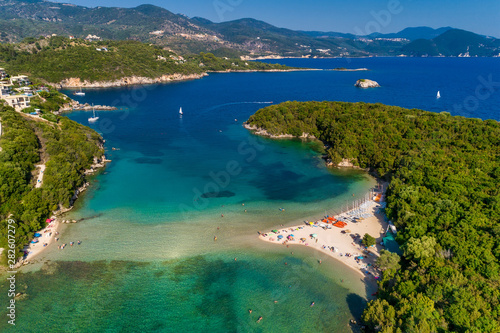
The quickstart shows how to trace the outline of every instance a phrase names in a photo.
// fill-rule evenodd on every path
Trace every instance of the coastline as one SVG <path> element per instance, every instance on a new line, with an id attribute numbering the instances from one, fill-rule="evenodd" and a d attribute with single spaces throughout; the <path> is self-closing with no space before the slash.
<path id="1" fill-rule="evenodd" d="M 39 237 L 39 242 L 35 244 L 29 243 L 29 245 L 24 247 L 24 252 L 27 253 L 24 258 L 20 259 L 15 266 L 17 268 L 29 264 L 31 260 L 41 253 L 53 243 L 57 241 L 58 235 L 60 228 L 61 223 L 55 215 L 50 219 L 54 219 L 47 226 L 38 232 L 43 236 Z M 45 247 L 44 244 L 48 244 Z"/>
<path id="2" fill-rule="evenodd" d="M 312 222 L 305 221 L 304 224 L 291 227 L 282 227 L 274 232 L 260 233 L 259 239 L 263 241 L 288 247 L 291 246 L 305 246 L 313 249 L 324 255 L 335 259 L 341 262 L 355 271 L 363 277 L 365 282 L 376 288 L 376 284 L 380 276 L 380 272 L 374 268 L 376 259 L 380 256 L 380 251 L 385 248 L 380 244 L 388 225 L 383 214 L 379 212 L 380 204 L 373 201 L 368 201 L 367 213 L 372 216 L 367 217 L 360 221 L 356 222 L 347 222 L 346 228 L 338 228 L 320 221 Z M 377 242 L 375 246 L 366 249 L 360 243 L 360 239 L 367 233 L 376 238 Z M 350 216 L 354 212 L 350 211 L 337 215 L 336 219 L 344 219 Z M 355 260 L 362 255 L 363 259 Z M 314 238 L 310 235 L 316 235 Z"/>
<path id="3" fill-rule="evenodd" d="M 244 121 L 243 126 L 244 128 L 253 132 L 253 134 L 258 135 L 264 136 L 275 139 L 289 139 L 293 138 L 308 139 L 317 139 L 315 136 L 308 133 L 304 133 L 300 136 L 299 137 L 289 134 L 285 134 L 275 135 L 268 133 L 268 131 L 262 128 L 259 128 L 255 126 L 251 125 Z"/>
<path id="4" fill-rule="evenodd" d="M 336 227 L 324 222 L 328 220 L 311 222 L 306 221 L 301 225 L 276 229 L 270 233 L 259 233 L 259 240 L 288 247 L 292 245 L 296 246 L 300 245 L 311 248 L 325 255 L 341 262 L 355 271 L 362 276 L 364 281 L 373 288 L 377 290 L 377 282 L 381 275 L 380 271 L 374 268 L 376 259 L 380 256 L 380 251 L 385 248 L 380 244 L 388 227 L 385 215 L 379 211 L 381 204 L 373 200 L 369 200 L 362 205 L 363 218 L 355 222 L 351 218 L 360 214 L 360 209 L 344 212 L 334 217 L 340 221 L 349 221 L 344 228 Z M 304 132 L 300 137 L 288 134 L 272 135 L 265 130 L 244 122 L 243 126 L 254 134 L 268 137 L 274 139 L 288 139 L 292 138 L 311 139 L 318 139 L 314 136 Z M 351 160 L 343 159 L 338 165 L 334 165 L 331 160 L 326 159 L 325 164 L 330 167 L 361 169 L 351 163 Z M 376 238 L 376 245 L 367 249 L 360 242 L 366 233 Z M 385 197 L 385 190 L 380 194 Z M 357 260 L 361 255 L 363 259 Z M 385 182 L 383 188 L 387 187 Z M 317 236 L 312 237 L 313 233 Z"/>
<path id="5" fill-rule="evenodd" d="M 163 83 L 178 82 L 200 79 L 209 75 L 209 73 L 239 73 L 262 72 L 285 72 L 308 71 L 320 71 L 323 69 L 307 68 L 293 68 L 289 69 L 280 69 L 258 70 L 236 70 L 232 69 L 223 71 L 209 71 L 198 74 L 178 74 L 164 75 L 154 78 L 136 76 L 124 77 L 116 80 L 91 82 L 87 80 L 82 81 L 80 78 L 69 78 L 61 81 L 61 82 L 53 84 L 57 89 L 88 88 L 103 88 L 120 87 L 138 85 L 143 85 Z"/>
<path id="6" fill-rule="evenodd" d="M 14 267 L 19 268 L 28 264 L 46 249 L 56 242 L 59 235 L 59 231 L 61 227 L 61 224 L 68 223 L 76 223 L 76 221 L 71 221 L 62 219 L 63 215 L 67 212 L 73 209 L 75 201 L 78 199 L 78 195 L 85 191 L 90 184 L 87 181 L 84 185 L 76 189 L 70 202 L 70 206 L 66 208 L 61 207 L 52 213 L 51 222 L 45 227 L 39 231 L 36 232 L 42 234 L 38 243 L 34 244 L 29 243 L 24 249 L 25 253 L 29 253 L 25 257 L 18 260 Z M 104 154 L 101 160 L 94 157 L 94 162 L 89 169 L 84 172 L 85 175 L 90 175 L 105 167 L 107 162 L 111 162 L 111 160 L 107 160 Z M 44 242 L 48 245 L 43 246 Z"/>
<path id="7" fill-rule="evenodd" d="M 252 69 L 246 70 L 235 70 L 231 69 L 223 71 L 208 71 L 207 74 L 210 73 L 241 73 L 262 72 L 288 72 L 309 71 L 321 71 L 324 69 L 316 68 L 292 68 L 290 69 L 279 69 L 259 70 L 250 70 Z"/>
<path id="8" fill-rule="evenodd" d="M 71 78 L 63 80 L 55 85 L 57 89 L 70 88 L 101 88 L 118 87 L 135 85 L 164 83 L 199 79 L 209 74 L 206 73 L 199 74 L 193 74 L 185 75 L 181 74 L 163 75 L 160 77 L 154 78 L 134 76 L 121 78 L 116 80 L 91 82 L 87 80 L 82 81 L 80 78 Z"/>

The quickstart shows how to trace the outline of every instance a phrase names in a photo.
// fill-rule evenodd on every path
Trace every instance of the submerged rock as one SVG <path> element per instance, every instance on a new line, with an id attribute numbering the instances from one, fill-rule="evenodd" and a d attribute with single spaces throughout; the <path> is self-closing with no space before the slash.
<path id="1" fill-rule="evenodd" d="M 361 79 L 356 82 L 355 86 L 361 88 L 369 88 L 380 87 L 380 86 L 376 81 L 365 79 Z"/>
<path id="2" fill-rule="evenodd" d="M 205 198 L 216 198 L 227 197 L 231 197 L 235 196 L 235 193 L 230 191 L 221 191 L 219 192 L 207 192 L 205 193 L 200 197 Z"/>

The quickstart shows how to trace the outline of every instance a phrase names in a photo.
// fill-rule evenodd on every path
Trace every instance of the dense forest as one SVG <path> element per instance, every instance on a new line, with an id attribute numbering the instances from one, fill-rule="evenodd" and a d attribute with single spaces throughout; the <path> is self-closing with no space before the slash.
<path id="1" fill-rule="evenodd" d="M 250 118 L 248 122 L 273 134 L 313 134 L 328 146 L 328 155 L 335 163 L 347 159 L 363 168 L 369 168 L 377 175 L 391 181 L 387 193 L 387 216 L 399 229 L 397 240 L 402 247 L 401 269 L 386 269 L 379 284 L 378 299 L 370 302 L 364 312 L 363 320 L 371 332 L 500 332 L 500 124 L 493 120 L 470 119 L 451 115 L 377 104 L 330 102 L 287 102 L 260 110 Z"/>
<path id="2" fill-rule="evenodd" d="M 0 44 L 0 66 L 5 67 L 9 73 L 22 73 L 34 78 L 42 79 L 50 83 L 58 83 L 64 79 L 75 77 L 92 82 L 116 80 L 125 77 L 136 76 L 154 78 L 172 74 L 194 74 L 210 71 L 287 69 L 288 67 L 277 64 L 271 64 L 256 62 L 246 62 L 239 59 L 219 58 L 210 53 L 203 53 L 184 57 L 180 57 L 174 53 L 161 47 L 136 41 L 101 41 L 91 42 L 61 37 L 55 37 L 47 38 L 26 38 L 21 44 Z"/>
<path id="3" fill-rule="evenodd" d="M 95 157 L 103 156 L 102 138 L 94 131 L 67 118 L 53 115 L 51 121 L 37 120 L 31 120 L 16 112 L 10 107 L 0 104 L 0 116 L 2 127 L 2 135 L 0 139 L 0 205 L 0 247 L 6 248 L 7 220 L 9 216 L 16 221 L 16 248 L 18 256 L 22 256 L 22 247 L 29 243 L 34 233 L 44 227 L 46 218 L 54 211 L 61 207 L 68 207 L 77 188 L 84 184 L 84 171 L 90 167 Z M 39 188 L 35 188 L 35 164 L 46 164 L 43 180 L 43 185 Z"/>

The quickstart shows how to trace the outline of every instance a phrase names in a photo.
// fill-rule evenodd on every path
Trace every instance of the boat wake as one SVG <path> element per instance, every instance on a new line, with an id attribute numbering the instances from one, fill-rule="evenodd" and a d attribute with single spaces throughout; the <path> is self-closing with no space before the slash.
<path id="1" fill-rule="evenodd" d="M 235 102 L 222 104 L 214 106 L 208 109 L 207 110 L 207 111 L 216 109 L 221 107 L 233 105 L 246 104 L 273 104 L 273 102 L 271 101 L 267 102 L 257 101 L 249 101 L 245 102 Z"/>

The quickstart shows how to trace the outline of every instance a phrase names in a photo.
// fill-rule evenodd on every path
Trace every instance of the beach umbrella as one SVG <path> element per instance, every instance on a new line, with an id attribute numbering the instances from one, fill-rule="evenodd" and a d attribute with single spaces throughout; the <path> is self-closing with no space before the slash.
<path id="1" fill-rule="evenodd" d="M 275 229 L 271 231 L 274 233 L 276 233 L 279 232 Z"/>
<path id="2" fill-rule="evenodd" d="M 311 237 L 316 238 L 317 236 L 317 234 L 311 234 Z"/>
<path id="3" fill-rule="evenodd" d="M 276 238 L 281 239 L 284 237 L 281 235 L 280 235 Z"/>
<path id="4" fill-rule="evenodd" d="M 43 235 L 39 233 L 35 233 L 34 236 L 35 237 L 40 237 Z"/>
<path id="5" fill-rule="evenodd" d="M 288 236 L 290 237 L 294 237 L 294 235 L 292 234 L 290 235 Z"/>
<path id="6" fill-rule="evenodd" d="M 49 218 L 47 218 L 46 221 L 46 223 L 50 223 L 52 220 Z"/>

